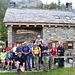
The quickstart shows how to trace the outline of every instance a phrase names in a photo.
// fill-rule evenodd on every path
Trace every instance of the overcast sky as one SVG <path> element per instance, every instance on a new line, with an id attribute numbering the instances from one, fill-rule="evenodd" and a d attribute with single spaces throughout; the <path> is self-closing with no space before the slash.
<path id="1" fill-rule="evenodd" d="M 66 4 L 66 2 L 72 2 L 73 4 L 72 5 L 74 9 L 75 7 L 75 0 L 60 0 L 61 4 L 64 4 L 62 3 Z M 58 3 L 58 0 L 41 0 L 44 4 L 48 3 L 48 4 L 52 2 Z"/>

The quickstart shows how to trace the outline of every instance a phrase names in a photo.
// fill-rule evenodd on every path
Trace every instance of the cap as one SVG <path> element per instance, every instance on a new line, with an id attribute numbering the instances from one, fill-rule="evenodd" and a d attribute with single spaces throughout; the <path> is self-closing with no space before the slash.
<path id="1" fill-rule="evenodd" d="M 27 44 L 27 42 L 24 42 L 24 44 Z"/>
<path id="2" fill-rule="evenodd" d="M 37 45 L 35 42 L 34 45 Z"/>

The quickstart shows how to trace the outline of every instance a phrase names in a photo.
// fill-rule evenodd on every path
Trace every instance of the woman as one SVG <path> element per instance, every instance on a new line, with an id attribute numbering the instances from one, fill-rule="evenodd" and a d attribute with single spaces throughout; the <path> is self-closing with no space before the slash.
<path id="1" fill-rule="evenodd" d="M 51 52 L 51 56 L 56 56 L 57 52 L 57 50 L 55 46 L 55 43 L 52 44 Z"/>
<path id="2" fill-rule="evenodd" d="M 2 53 L 1 51 L 0 55 L 2 66 L 3 71 L 5 68 L 5 62 L 6 54 L 5 49 L 2 49 Z"/>

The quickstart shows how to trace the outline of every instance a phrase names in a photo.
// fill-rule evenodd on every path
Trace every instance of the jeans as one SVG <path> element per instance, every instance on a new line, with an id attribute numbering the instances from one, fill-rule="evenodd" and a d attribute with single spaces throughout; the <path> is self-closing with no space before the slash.
<path id="1" fill-rule="evenodd" d="M 28 54 L 26 57 L 26 62 L 28 70 L 29 69 L 31 69 L 30 60 L 30 56 Z"/>

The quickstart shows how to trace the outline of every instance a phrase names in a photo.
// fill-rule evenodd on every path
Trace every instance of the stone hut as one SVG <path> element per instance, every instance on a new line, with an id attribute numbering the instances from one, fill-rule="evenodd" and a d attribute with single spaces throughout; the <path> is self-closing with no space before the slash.
<path id="1" fill-rule="evenodd" d="M 74 13 L 71 11 L 54 10 L 40 9 L 34 9 L 18 8 L 8 8 L 6 11 L 4 19 L 5 26 L 7 27 L 8 31 L 8 44 L 9 42 L 12 46 L 12 43 L 16 42 L 17 43 L 21 43 L 25 41 L 29 42 L 29 41 L 33 40 L 31 41 L 35 41 L 36 38 L 39 33 L 42 37 L 44 41 L 48 42 L 51 47 L 52 42 L 56 42 L 55 43 L 59 41 L 63 41 L 64 43 L 65 50 L 66 49 L 74 49 L 75 47 L 75 13 Z"/>

